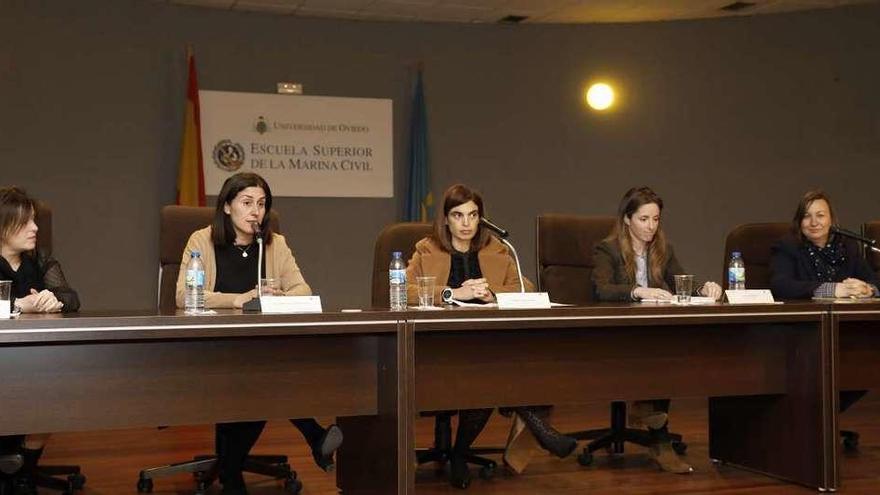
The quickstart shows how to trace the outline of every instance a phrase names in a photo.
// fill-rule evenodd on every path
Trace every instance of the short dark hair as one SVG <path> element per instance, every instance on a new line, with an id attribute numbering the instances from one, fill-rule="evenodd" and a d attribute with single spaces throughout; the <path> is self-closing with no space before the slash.
<path id="1" fill-rule="evenodd" d="M 809 207 L 817 200 L 824 200 L 828 205 L 832 224 L 837 224 L 837 218 L 830 198 L 825 192 L 820 189 L 817 189 L 808 191 L 801 197 L 792 220 L 791 233 L 796 239 L 802 240 L 806 240 L 803 236 L 801 228 L 801 223 Z"/>
<path id="2" fill-rule="evenodd" d="M 36 203 L 34 199 L 28 196 L 24 190 L 15 186 L 0 188 L 0 241 L 4 241 L 8 238 L 16 233 L 28 223 L 34 217 L 36 210 Z"/>
<path id="3" fill-rule="evenodd" d="M 249 187 L 260 187 L 266 195 L 265 204 L 265 214 L 260 227 L 263 234 L 265 244 L 271 244 L 273 235 L 270 225 L 270 219 L 272 200 L 272 194 L 267 182 L 258 174 L 246 172 L 242 172 L 233 175 L 226 179 L 217 197 L 215 212 L 212 224 L 212 241 L 215 246 L 234 244 L 235 238 L 235 232 L 231 220 L 224 210 L 224 205 L 230 204 L 241 191 Z"/>
<path id="4" fill-rule="evenodd" d="M 434 222 L 432 238 L 447 252 L 453 252 L 454 249 L 451 242 L 451 235 L 445 221 L 450 210 L 472 200 L 477 206 L 479 215 L 482 219 L 485 213 L 482 196 L 476 191 L 463 184 L 456 184 L 451 186 L 445 191 L 443 199 Z M 491 237 L 489 232 L 478 224 L 476 234 L 471 241 L 471 249 L 477 251 L 489 244 Z"/>

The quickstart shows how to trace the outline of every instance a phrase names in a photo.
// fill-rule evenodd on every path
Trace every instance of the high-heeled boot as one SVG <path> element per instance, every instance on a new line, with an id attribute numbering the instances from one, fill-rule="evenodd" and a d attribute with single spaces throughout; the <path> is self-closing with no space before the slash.
<path id="1" fill-rule="evenodd" d="M 577 440 L 562 434 L 556 430 L 551 426 L 533 410 L 529 408 L 517 408 L 516 412 L 524 421 L 542 448 L 560 458 L 564 458 L 571 454 L 577 447 Z"/>
<path id="2" fill-rule="evenodd" d="M 640 401 L 633 403 L 630 409 L 630 424 L 643 425 L 648 429 L 652 443 L 648 446 L 648 452 L 663 471 L 678 474 L 688 474 L 693 472 L 692 466 L 682 460 L 674 450 L 668 431 L 668 400 L 659 400 L 657 401 Z"/>

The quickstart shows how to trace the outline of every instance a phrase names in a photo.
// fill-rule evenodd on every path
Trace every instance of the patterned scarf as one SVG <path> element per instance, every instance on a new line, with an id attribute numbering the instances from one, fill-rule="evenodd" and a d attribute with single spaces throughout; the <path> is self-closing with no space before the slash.
<path id="1" fill-rule="evenodd" d="M 842 268 L 846 261 L 846 251 L 844 243 L 833 235 L 829 240 L 825 246 L 820 248 L 811 242 L 805 241 L 805 247 L 813 269 L 818 281 L 823 282 L 838 282 L 841 280 L 838 276 L 838 270 Z"/>

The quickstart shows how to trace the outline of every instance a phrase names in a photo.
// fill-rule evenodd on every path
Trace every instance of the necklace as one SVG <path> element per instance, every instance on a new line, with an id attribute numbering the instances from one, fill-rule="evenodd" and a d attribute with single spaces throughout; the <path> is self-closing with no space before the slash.
<path id="1" fill-rule="evenodd" d="M 243 258 L 247 258 L 248 256 L 248 252 L 251 246 L 251 244 L 249 244 L 245 246 L 240 246 L 236 245 L 234 246 L 242 252 L 242 256 Z"/>

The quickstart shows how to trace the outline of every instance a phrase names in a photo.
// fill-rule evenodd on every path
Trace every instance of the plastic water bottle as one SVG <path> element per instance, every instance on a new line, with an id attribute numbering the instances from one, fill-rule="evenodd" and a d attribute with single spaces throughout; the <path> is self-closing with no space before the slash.
<path id="1" fill-rule="evenodd" d="M 407 309 L 407 292 L 406 265 L 402 258 L 402 253 L 396 250 L 392 255 L 392 260 L 389 266 L 389 291 L 390 309 L 393 311 L 403 311 Z"/>
<path id="2" fill-rule="evenodd" d="M 740 251 L 732 251 L 730 261 L 728 267 L 728 287 L 732 290 L 744 290 L 746 287 L 746 279 L 745 266 Z"/>
<path id="3" fill-rule="evenodd" d="M 205 307 L 204 293 L 205 277 L 204 266 L 198 251 L 192 251 L 190 260 L 186 267 L 185 307 L 185 314 L 198 314 L 204 311 Z"/>

